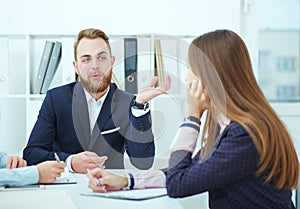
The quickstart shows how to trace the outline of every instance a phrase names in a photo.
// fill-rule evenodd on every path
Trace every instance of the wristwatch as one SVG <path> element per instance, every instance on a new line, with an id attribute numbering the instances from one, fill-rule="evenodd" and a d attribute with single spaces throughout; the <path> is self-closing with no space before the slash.
<path id="1" fill-rule="evenodd" d="M 149 103 L 147 102 L 144 104 L 136 102 L 136 100 L 133 100 L 132 105 L 133 108 L 138 109 L 145 110 L 149 107 Z"/>

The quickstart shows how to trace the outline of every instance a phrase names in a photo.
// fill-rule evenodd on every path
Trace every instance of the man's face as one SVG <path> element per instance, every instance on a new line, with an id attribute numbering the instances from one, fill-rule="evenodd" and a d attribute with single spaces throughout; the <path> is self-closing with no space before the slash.
<path id="1" fill-rule="evenodd" d="M 114 57 L 111 56 L 109 49 L 106 43 L 103 39 L 99 38 L 95 39 L 91 39 L 83 38 L 79 43 L 77 49 L 77 60 L 73 64 L 84 87 L 88 92 L 93 93 L 99 93 L 104 91 L 109 85 L 111 80 L 112 74 L 112 69 L 114 62 Z"/>

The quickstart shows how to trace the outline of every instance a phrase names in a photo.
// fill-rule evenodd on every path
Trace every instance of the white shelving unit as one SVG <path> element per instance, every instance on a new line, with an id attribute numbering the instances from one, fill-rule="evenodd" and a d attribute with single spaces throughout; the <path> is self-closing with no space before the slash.
<path id="1" fill-rule="evenodd" d="M 1 47 L 0 54 L 0 114 L 0 139 L 1 149 L 6 151 L 7 153 L 20 155 L 26 144 L 32 128 L 36 120 L 44 95 L 32 94 L 32 88 L 40 61 L 44 45 L 46 40 L 61 41 L 63 45 L 62 56 L 61 62 L 52 82 L 50 88 L 63 84 L 71 82 L 75 80 L 75 74 L 72 66 L 73 54 L 74 35 L 37 35 L 26 34 L 22 35 L 0 35 L 0 43 Z"/>
<path id="2" fill-rule="evenodd" d="M 72 63 L 74 56 L 73 46 L 75 41 L 76 35 L 59 35 L 51 34 L 47 35 L 31 34 L 11 35 L 0 35 L 0 139 L 1 149 L 10 154 L 15 154 L 22 155 L 22 151 L 26 144 L 37 117 L 41 105 L 45 95 L 41 94 L 33 94 L 32 91 L 44 47 L 45 41 L 58 41 L 62 42 L 62 56 L 60 64 L 49 88 L 51 88 L 75 81 L 75 73 Z M 153 130 L 156 138 L 157 146 L 156 150 L 158 155 L 164 155 L 168 149 L 177 128 L 184 115 L 184 100 L 185 93 L 184 80 L 186 72 L 186 59 L 188 46 L 193 37 L 175 37 L 157 34 L 134 35 L 138 40 L 138 88 L 142 88 L 153 78 L 154 72 L 154 40 L 160 38 L 165 68 L 165 74 L 171 75 L 172 79 L 172 88 L 168 94 L 159 96 L 150 102 L 153 121 Z M 117 78 L 120 84 L 120 88 L 124 89 L 124 57 L 123 38 L 126 36 L 114 35 L 110 35 L 110 41 L 113 54 L 116 58 L 116 62 L 113 71 Z M 172 120 L 169 119 L 172 114 Z"/>

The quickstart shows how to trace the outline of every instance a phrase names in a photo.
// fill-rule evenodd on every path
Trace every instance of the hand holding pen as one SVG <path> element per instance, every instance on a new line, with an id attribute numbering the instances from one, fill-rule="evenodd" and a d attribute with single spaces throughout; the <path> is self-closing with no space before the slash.
<path id="1" fill-rule="evenodd" d="M 62 160 L 61 162 L 58 156 L 54 158 L 56 158 L 56 161 L 47 161 L 40 163 L 36 166 L 38 170 L 39 178 L 38 183 L 52 183 L 57 179 L 55 178 L 60 177 L 62 172 L 64 172 L 64 169 L 66 165 Z M 55 153 L 54 156 L 56 155 Z"/>
<path id="2" fill-rule="evenodd" d="M 54 156 L 57 162 L 60 162 L 60 159 L 56 152 L 54 152 Z"/>
<path id="3" fill-rule="evenodd" d="M 87 175 L 89 179 L 89 188 L 92 188 L 94 192 L 95 191 L 100 192 L 105 192 L 107 191 L 105 185 L 101 185 L 100 178 L 100 176 L 96 177 L 91 171 L 92 170 L 87 169 Z"/>
<path id="4" fill-rule="evenodd" d="M 99 168 L 96 168 L 92 170 L 88 170 L 87 175 L 89 179 L 89 185 L 88 185 L 93 191 L 94 192 L 98 192 L 115 191 L 122 190 L 122 189 L 127 187 L 129 182 L 127 176 L 114 174 L 103 169 Z"/>

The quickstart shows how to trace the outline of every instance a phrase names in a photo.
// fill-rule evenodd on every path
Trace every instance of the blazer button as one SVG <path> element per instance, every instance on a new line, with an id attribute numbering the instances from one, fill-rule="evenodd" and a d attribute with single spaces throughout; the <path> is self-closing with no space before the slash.
<path id="1" fill-rule="evenodd" d="M 139 123 L 139 131 L 143 132 L 144 131 L 144 127 L 142 123 Z"/>

